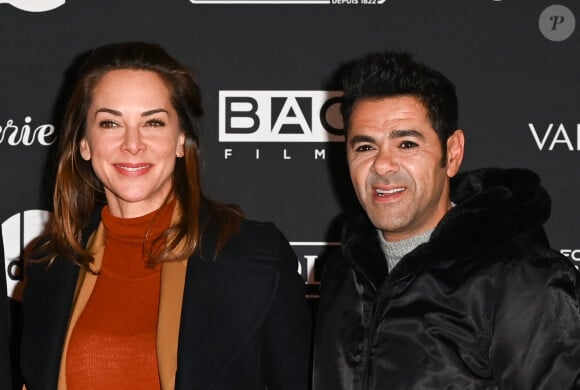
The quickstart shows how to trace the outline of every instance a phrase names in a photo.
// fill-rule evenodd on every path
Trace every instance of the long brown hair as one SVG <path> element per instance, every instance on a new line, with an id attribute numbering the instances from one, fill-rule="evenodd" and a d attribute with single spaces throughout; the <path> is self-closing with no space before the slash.
<path id="1" fill-rule="evenodd" d="M 211 201 L 204 196 L 201 190 L 199 166 L 198 119 L 203 113 L 200 90 L 191 73 L 174 59 L 160 45 L 143 42 L 127 42 L 103 46 L 92 51 L 81 68 L 78 80 L 67 103 L 59 143 L 59 152 L 53 197 L 54 219 L 48 230 L 48 238 L 44 243 L 43 258 L 51 261 L 58 256 L 62 256 L 88 269 L 93 257 L 84 247 L 83 234 L 96 210 L 105 202 L 103 186 L 96 176 L 89 162 L 80 158 L 79 143 L 85 134 L 86 120 L 94 89 L 100 80 L 108 71 L 125 69 L 153 71 L 164 80 L 170 91 L 172 104 L 178 115 L 180 129 L 185 133 L 184 158 L 177 158 L 172 180 L 172 195 L 176 198 L 181 218 L 161 236 L 167 243 L 161 253 L 148 255 L 152 261 L 165 261 L 188 257 L 199 247 L 205 226 L 210 223 L 217 228 L 216 254 L 233 234 L 237 232 L 241 218 L 239 207 Z M 206 214 L 204 221 L 200 221 L 200 213 L 203 207 Z"/>

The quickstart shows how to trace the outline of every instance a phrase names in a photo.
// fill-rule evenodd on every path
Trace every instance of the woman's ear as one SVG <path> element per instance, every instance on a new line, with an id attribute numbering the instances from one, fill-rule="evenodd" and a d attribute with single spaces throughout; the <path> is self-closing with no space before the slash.
<path id="1" fill-rule="evenodd" d="M 181 132 L 178 137 L 178 142 L 176 152 L 176 157 L 178 157 L 179 158 L 184 156 L 184 150 L 185 138 L 185 134 L 182 132 Z"/>
<path id="2" fill-rule="evenodd" d="M 90 148 L 88 142 L 84 137 L 79 143 L 79 148 L 81 157 L 88 162 L 91 158 L 91 153 Z"/>

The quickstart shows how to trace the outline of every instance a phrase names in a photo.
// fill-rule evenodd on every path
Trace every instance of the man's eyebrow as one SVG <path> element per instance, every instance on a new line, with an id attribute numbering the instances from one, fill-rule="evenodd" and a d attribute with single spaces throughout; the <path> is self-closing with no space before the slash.
<path id="1" fill-rule="evenodd" d="M 359 143 L 370 143 L 375 142 L 375 139 L 373 137 L 365 135 L 355 135 L 357 136 L 353 136 L 349 141 L 349 144 L 351 147 L 356 144 Z"/>
<path id="2" fill-rule="evenodd" d="M 407 130 L 394 130 L 390 132 L 389 137 L 389 138 L 394 139 L 392 138 L 410 137 L 414 137 L 424 139 L 425 137 L 422 133 L 416 130 L 409 129 Z"/>

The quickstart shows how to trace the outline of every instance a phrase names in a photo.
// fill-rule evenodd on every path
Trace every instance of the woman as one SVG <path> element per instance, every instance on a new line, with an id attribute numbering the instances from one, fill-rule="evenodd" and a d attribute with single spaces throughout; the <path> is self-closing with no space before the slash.
<path id="1" fill-rule="evenodd" d="M 22 353 L 23 372 L 28 390 L 45 389 L 266 389 L 306 389 L 308 381 L 309 344 L 309 318 L 303 282 L 296 271 L 297 261 L 286 240 L 272 224 L 244 220 L 236 207 L 210 201 L 201 193 L 198 163 L 197 121 L 202 112 L 199 90 L 191 75 L 158 45 L 134 42 L 104 46 L 93 51 L 88 57 L 67 106 L 61 137 L 54 197 L 54 223 L 38 251 L 42 260 L 28 264 L 28 281 L 23 300 L 24 323 Z"/>

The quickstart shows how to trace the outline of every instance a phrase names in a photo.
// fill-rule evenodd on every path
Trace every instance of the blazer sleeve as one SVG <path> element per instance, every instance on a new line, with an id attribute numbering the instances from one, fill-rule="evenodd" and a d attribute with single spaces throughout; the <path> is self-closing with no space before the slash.
<path id="1" fill-rule="evenodd" d="M 272 306 L 265 323 L 264 332 L 264 357 L 268 387 L 268 390 L 308 390 L 310 381 L 311 351 L 311 315 L 307 305 L 305 283 L 298 273 L 298 262 L 295 254 L 287 241 L 276 228 L 274 240 L 278 248 L 279 263 L 279 285 Z"/>
<path id="2" fill-rule="evenodd" d="M 516 264 L 507 272 L 498 292 L 492 327 L 493 333 L 490 355 L 491 365 L 500 388 L 529 390 L 570 389 L 580 389 L 580 324 L 579 293 L 580 289 L 578 272 L 565 258 L 553 258 L 540 261 L 523 261 Z"/>
<path id="3" fill-rule="evenodd" d="M 11 379 L 12 373 L 10 363 L 12 359 L 11 355 L 9 334 L 9 308 L 7 294 L 6 279 L 4 267 L 2 265 L 0 272 L 0 376 L 2 384 L 0 386 L 5 386 L 6 389 L 12 389 Z M 4 260 L 4 252 L 0 234 L 0 259 Z"/>

